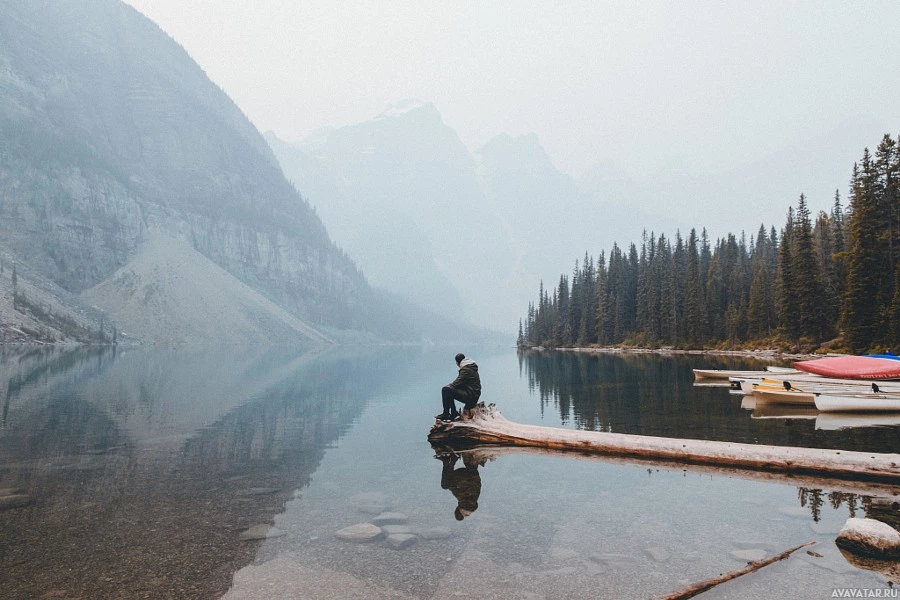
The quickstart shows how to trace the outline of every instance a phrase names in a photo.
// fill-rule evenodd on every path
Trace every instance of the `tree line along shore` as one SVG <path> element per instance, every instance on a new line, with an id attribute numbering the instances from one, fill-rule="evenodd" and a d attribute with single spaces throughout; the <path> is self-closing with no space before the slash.
<path id="1" fill-rule="evenodd" d="M 812 217 L 805 196 L 801 193 L 796 207 L 789 207 L 783 228 L 760 226 L 755 236 L 729 234 L 712 242 L 704 229 L 692 229 L 686 239 L 678 231 L 673 239 L 650 232 L 626 249 L 614 243 L 609 253 L 601 252 L 596 258 L 586 252 L 569 277 L 564 273 L 555 286 L 540 285 L 538 299 L 529 305 L 526 317 L 520 321 L 518 339 L 519 347 L 580 347 L 626 345 L 653 348 L 772 348 L 797 352 L 843 351 L 856 353 L 900 348 L 900 139 L 886 134 L 872 154 L 866 147 L 860 160 L 853 165 L 846 208 L 837 190 L 831 210 Z"/>

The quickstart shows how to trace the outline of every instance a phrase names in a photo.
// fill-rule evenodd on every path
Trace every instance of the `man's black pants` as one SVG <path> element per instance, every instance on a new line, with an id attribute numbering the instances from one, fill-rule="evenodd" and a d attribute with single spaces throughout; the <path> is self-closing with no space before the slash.
<path id="1" fill-rule="evenodd" d="M 451 414 L 458 413 L 454 402 L 457 400 L 464 403 L 464 408 L 468 410 L 474 408 L 477 402 L 477 399 L 472 400 L 469 396 L 450 386 L 444 386 L 442 389 L 442 401 L 444 414 Z"/>

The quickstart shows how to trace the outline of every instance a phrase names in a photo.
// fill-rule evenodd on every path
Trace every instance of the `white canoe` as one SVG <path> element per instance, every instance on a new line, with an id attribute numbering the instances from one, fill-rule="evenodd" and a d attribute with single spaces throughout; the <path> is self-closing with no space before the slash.
<path id="1" fill-rule="evenodd" d="M 765 371 L 751 371 L 729 370 L 703 369 L 693 369 L 696 381 L 705 380 L 723 380 L 726 382 L 731 378 L 756 378 L 760 379 L 765 376 L 772 374 Z"/>
<path id="2" fill-rule="evenodd" d="M 816 418 L 815 424 L 815 428 L 821 430 L 836 430 L 873 427 L 900 426 L 900 414 L 882 413 L 850 413 L 820 412 Z"/>
<path id="3" fill-rule="evenodd" d="M 816 407 L 823 412 L 900 412 L 900 394 L 867 393 L 844 394 L 815 393 L 814 400 Z"/>

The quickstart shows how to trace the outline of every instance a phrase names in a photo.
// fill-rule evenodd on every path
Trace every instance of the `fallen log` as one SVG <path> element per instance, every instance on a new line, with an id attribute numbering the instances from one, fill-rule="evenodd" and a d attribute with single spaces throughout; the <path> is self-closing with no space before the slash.
<path id="1" fill-rule="evenodd" d="M 784 559 L 788 557 L 794 552 L 804 547 L 809 546 L 816 542 L 810 541 L 787 550 L 777 555 L 758 561 L 750 562 L 745 568 L 730 572 L 708 580 L 693 584 L 674 593 L 657 598 L 657 600 L 684 600 L 695 596 L 710 589 L 715 586 L 760 569 L 765 566 Z"/>
<path id="2" fill-rule="evenodd" d="M 453 422 L 436 422 L 427 437 L 432 444 L 465 445 L 494 444 L 508 446 L 524 446 L 584 453 L 657 460 L 686 464 L 708 465 L 791 474 L 813 475 L 860 481 L 877 481 L 900 485 L 900 455 L 810 448 L 759 445 L 729 442 L 669 438 L 555 428 L 520 424 L 506 420 L 494 405 L 480 404 L 461 420 Z"/>

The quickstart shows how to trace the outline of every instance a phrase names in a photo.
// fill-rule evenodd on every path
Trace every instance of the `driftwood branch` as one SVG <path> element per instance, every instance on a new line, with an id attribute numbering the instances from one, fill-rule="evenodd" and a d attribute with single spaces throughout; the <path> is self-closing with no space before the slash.
<path id="1" fill-rule="evenodd" d="M 900 485 L 900 455 L 810 448 L 773 446 L 702 440 L 681 439 L 564 429 L 514 423 L 504 418 L 494 405 L 485 406 L 481 403 L 461 421 L 435 424 L 427 437 L 432 444 L 521 446 L 611 456 L 782 473 L 788 475 L 813 475 L 857 481 L 876 481 Z"/>
<path id="2" fill-rule="evenodd" d="M 730 572 L 708 580 L 692 584 L 674 593 L 660 597 L 656 600 L 682 600 L 691 598 L 710 589 L 715 586 L 760 569 L 768 565 L 782 560 L 789 557 L 792 553 L 802 548 L 815 544 L 814 540 L 791 548 L 779 554 L 759 561 L 749 562 L 747 566 L 741 569 Z"/>

